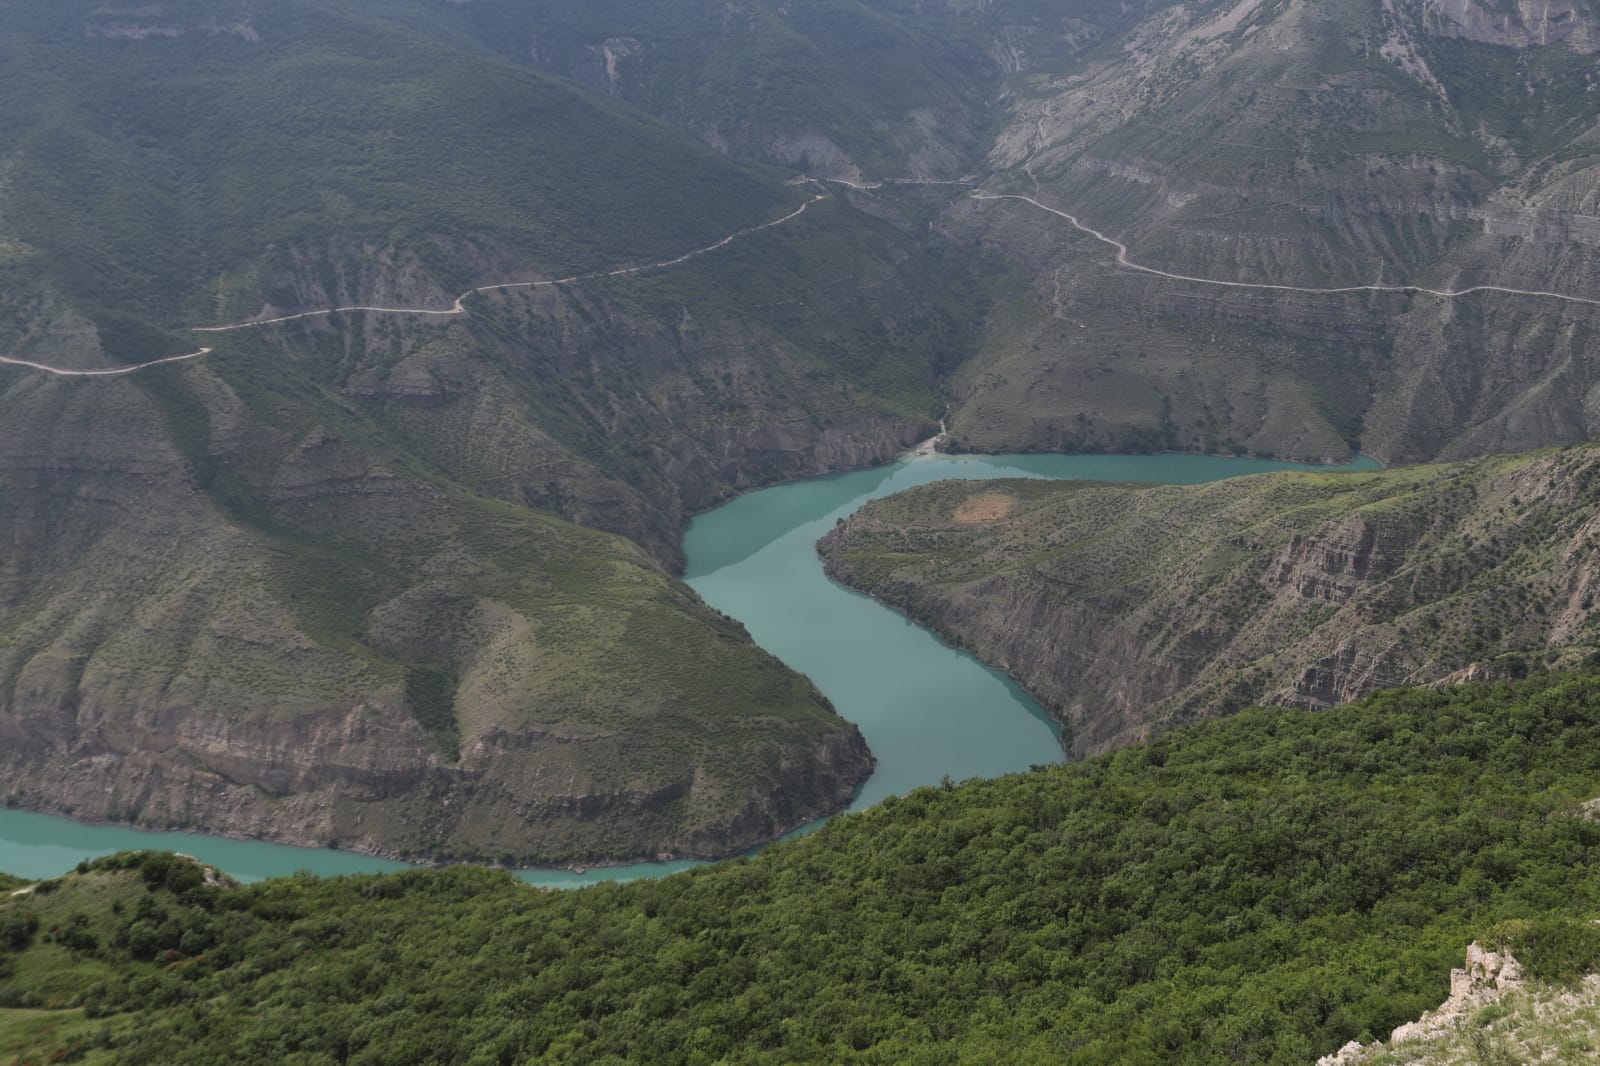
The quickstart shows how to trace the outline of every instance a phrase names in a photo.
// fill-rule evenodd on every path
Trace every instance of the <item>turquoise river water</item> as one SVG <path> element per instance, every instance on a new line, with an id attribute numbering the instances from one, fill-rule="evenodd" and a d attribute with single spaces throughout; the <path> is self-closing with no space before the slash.
<path id="1" fill-rule="evenodd" d="M 1188 455 L 1138 456 L 929 456 L 909 457 L 879 468 L 804 480 L 750 493 L 694 520 L 686 535 L 687 581 L 707 602 L 744 623 L 757 642 L 812 679 L 845 718 L 857 723 L 879 763 L 860 792 L 852 810 L 948 777 L 996 776 L 1061 759 L 1055 727 L 1037 704 L 1006 678 L 870 599 L 826 581 L 813 544 L 838 521 L 871 499 L 936 480 L 1017 477 L 1192 483 L 1295 467 L 1270 461 Z M 309 849 L 183 833 L 149 833 L 121 827 L 80 825 L 66 819 L 0 809 L 0 871 L 41 879 L 59 874 L 85 858 L 128 849 L 159 848 L 189 853 L 244 880 L 286 875 L 304 868 L 322 876 L 399 869 L 401 864 L 338 851 Z M 562 870 L 532 870 L 521 873 L 530 883 L 557 886 L 662 875 L 695 865 L 682 861 L 599 868 L 580 874 Z M 1363 459 L 1350 469 L 1376 469 L 1378 464 Z"/>

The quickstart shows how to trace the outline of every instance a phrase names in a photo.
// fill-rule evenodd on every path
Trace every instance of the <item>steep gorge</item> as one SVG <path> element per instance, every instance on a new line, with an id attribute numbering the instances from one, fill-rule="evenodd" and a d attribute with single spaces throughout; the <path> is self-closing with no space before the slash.
<path id="1" fill-rule="evenodd" d="M 332 417 L 338 411 L 300 395 L 240 396 L 217 363 L 140 382 L 14 382 L 3 447 L 5 567 L 0 635 L 6 792 L 14 804 L 154 827 L 184 825 L 303 844 L 333 843 L 381 854 L 502 856 L 528 862 L 669 854 L 708 857 L 747 847 L 844 804 L 872 763 L 860 737 L 812 690 L 625 540 L 466 492 Z M 270 425 L 261 407 L 293 399 L 298 423 Z"/>
<path id="2" fill-rule="evenodd" d="M 930 268 L 910 231 L 826 200 L 758 247 L 737 243 L 663 273 L 483 295 L 457 320 L 349 313 L 215 335 L 208 357 L 113 378 L 59 378 L 22 366 L 0 367 L 0 528 L 7 550 L 0 604 L 0 716 L 9 802 L 84 818 L 192 828 L 397 855 L 499 857 L 523 863 L 733 854 L 844 806 L 873 763 L 859 735 L 809 686 L 673 578 L 685 516 L 753 484 L 884 460 L 933 429 L 935 370 L 965 343 L 958 272 Z M 626 108 L 490 61 L 450 35 L 417 33 L 431 15 L 361 9 L 260 13 L 248 34 L 211 34 L 212 12 L 181 2 L 128 13 L 106 34 L 108 13 L 77 4 L 41 14 L 6 9 L 7 91 L 33 107 L 44 86 L 55 96 L 55 123 L 18 154 L 0 201 L 7 353 L 63 367 L 112 367 L 171 354 L 189 326 L 343 305 L 444 307 L 470 284 L 556 277 L 670 258 L 772 219 L 813 197 L 725 160 Z M 153 237 L 128 212 L 167 218 L 166 188 L 137 180 L 154 154 L 208 179 L 186 202 L 196 217 Z M 370 160 L 327 131 L 405 126 L 422 107 L 426 124 Z M 107 204 L 61 148 L 73 141 L 101 175 L 121 175 L 121 199 Z M 163 107 L 174 69 L 214 89 Z M 471 129 L 419 100 L 475 99 Z M 73 85 L 28 79 L 52 62 L 81 72 Z M 446 180 L 467 172 L 438 150 L 478 149 L 466 186 Z M 61 119 L 76 114 L 137 127 L 86 131 Z M 389 88 L 373 96 L 361 74 L 377 70 Z M 304 105 L 318 84 L 325 89 L 319 120 Z M 186 122 L 221 135 L 196 146 Z M 254 187 L 253 212 L 229 200 Z M 506 116 L 532 106 L 534 127 Z"/>
<path id="3" fill-rule="evenodd" d="M 25 367 L 0 367 L 10 547 L 0 608 L 0 714 L 28 744 L 19 803 L 384 850 L 593 857 L 731 851 L 841 803 L 869 765 L 855 732 L 672 579 L 685 517 L 740 490 L 878 461 L 929 435 L 945 402 L 955 449 L 1248 451 L 1339 461 L 1357 447 L 1391 460 L 1458 456 L 1577 440 L 1599 433 L 1591 308 L 1520 298 L 1227 290 L 1118 270 L 1107 246 L 1026 205 L 967 196 L 1017 191 L 1077 213 L 1152 264 L 1219 280 L 1317 285 L 1383 282 L 1593 291 L 1591 9 L 1459 5 L 1448 13 L 1341 2 L 1055 4 L 692 2 L 666 14 L 619 0 L 598 4 L 219 5 L 175 0 L 124 10 L 75 1 L 46 9 L 0 7 L 0 351 L 53 365 L 103 368 L 192 350 L 191 327 L 350 305 L 444 308 L 474 285 L 551 279 L 663 261 L 785 215 L 839 178 L 797 221 L 661 272 L 481 295 L 450 321 L 355 312 L 206 337 L 213 354 L 113 381 L 49 381 Z M 1374 652 L 1343 664 L 1332 653 L 1319 700 L 1406 674 Z M 1132 706 L 1157 691 L 1114 673 L 1140 642 L 1109 635 L 1101 683 Z M 61 768 L 92 757 L 104 800 L 74 801 Z M 692 677 L 647 638 L 652 631 L 709 650 Z M 964 177 L 975 184 L 918 188 L 871 179 Z M 535 812 L 515 834 L 493 828 L 510 809 Z M 357 821 L 356 795 L 388 812 Z"/>

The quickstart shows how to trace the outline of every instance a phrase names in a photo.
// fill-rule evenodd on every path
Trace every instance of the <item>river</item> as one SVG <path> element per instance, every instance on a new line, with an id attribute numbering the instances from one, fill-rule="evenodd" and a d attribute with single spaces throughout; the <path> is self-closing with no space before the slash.
<path id="1" fill-rule="evenodd" d="M 793 482 L 748 494 L 694 520 L 686 534 L 687 581 L 708 603 L 745 624 L 756 641 L 812 680 L 845 718 L 857 723 L 879 763 L 860 792 L 852 810 L 942 779 L 995 776 L 1062 759 L 1055 727 L 1040 707 L 1006 678 L 870 599 L 826 581 L 813 545 L 829 528 L 871 499 L 937 480 L 1015 477 L 1197 483 L 1297 466 L 1264 460 L 1187 455 L 1137 456 L 931 456 L 913 456 L 878 468 Z M 183 851 L 247 881 L 307 870 L 323 875 L 402 869 L 403 864 L 347 853 L 181 833 L 149 833 L 115 826 L 86 826 L 56 817 L 0 809 L 0 870 L 33 879 L 58 875 L 82 859 L 122 850 L 157 848 Z M 696 864 L 678 861 L 592 869 L 581 874 L 558 870 L 526 870 L 520 875 L 531 883 L 555 887 L 668 874 Z M 1351 469 L 1376 469 L 1378 464 L 1362 459 Z"/>

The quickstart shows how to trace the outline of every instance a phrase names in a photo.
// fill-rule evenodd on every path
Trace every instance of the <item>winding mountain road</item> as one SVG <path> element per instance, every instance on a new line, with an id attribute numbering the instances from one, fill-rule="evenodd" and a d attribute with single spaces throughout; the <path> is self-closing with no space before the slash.
<path id="1" fill-rule="evenodd" d="M 734 232 L 713 243 L 667 260 L 540 281 L 492 284 L 473 288 L 455 298 L 450 309 L 441 309 L 355 305 L 331 308 L 219 326 L 191 327 L 190 332 L 211 334 L 250 329 L 347 312 L 358 312 L 446 317 L 469 314 L 464 302 L 475 295 L 498 291 L 550 287 L 608 278 L 622 277 L 676 266 L 723 248 L 744 237 L 785 224 L 799 217 L 812 206 L 827 197 L 820 192 L 786 215 L 768 222 Z M 82 370 L 66 369 L 19 358 L 0 356 L 0 364 L 19 366 L 65 377 L 106 377 L 126 375 L 144 369 L 201 358 L 213 351 L 209 346 L 194 352 L 116 368 Z"/>
<path id="2" fill-rule="evenodd" d="M 355 305 L 213 327 L 193 327 L 191 333 L 219 333 L 248 329 L 346 312 L 359 312 L 447 317 L 468 314 L 463 302 L 475 295 L 497 291 L 541 288 L 630 275 L 676 266 L 718 250 L 743 237 L 782 225 L 798 217 L 814 204 L 827 197 L 818 194 L 788 214 L 769 222 L 732 233 L 716 242 L 668 260 L 616 269 L 569 276 L 564 278 L 527 282 L 494 284 L 476 287 L 456 297 L 450 309 L 401 308 Z"/>
<path id="3" fill-rule="evenodd" d="M 1241 282 L 1172 273 L 1138 263 L 1129 258 L 1129 250 L 1125 244 L 1085 224 L 1072 214 L 1049 206 L 1032 197 L 1016 194 L 990 194 L 973 192 L 971 198 L 984 201 L 1013 200 L 1020 201 L 1065 220 L 1078 230 L 1116 249 L 1116 264 L 1126 269 L 1170 280 L 1221 287 L 1255 290 L 1280 291 L 1319 295 L 1346 294 L 1360 292 L 1405 293 L 1428 295 L 1444 299 L 1453 299 L 1481 292 L 1492 292 L 1525 297 L 1549 298 L 1582 305 L 1600 306 L 1600 300 L 1541 290 L 1525 290 L 1493 285 L 1477 285 L 1457 290 L 1439 290 L 1417 285 L 1391 285 L 1375 284 L 1334 287 L 1308 287 L 1285 284 Z"/>
<path id="4" fill-rule="evenodd" d="M 1366 292 L 1427 295 L 1442 299 L 1455 299 L 1479 293 L 1493 293 L 1532 298 L 1545 298 L 1589 306 L 1600 306 L 1600 299 L 1540 290 L 1527 290 L 1494 285 L 1478 285 L 1456 290 L 1440 290 L 1418 285 L 1367 284 L 1336 287 L 1314 287 L 1275 283 L 1234 281 L 1174 273 L 1132 261 L 1127 245 L 1082 222 L 1078 217 L 1026 195 L 973 192 L 968 195 L 978 201 L 1019 201 L 1064 220 L 1076 229 L 1116 250 L 1115 265 L 1130 271 L 1179 282 L 1237 289 L 1330 295 Z M 631 275 L 674 267 L 725 247 L 746 236 L 781 226 L 799 217 L 828 195 L 820 192 L 788 214 L 768 222 L 736 231 L 709 245 L 666 260 L 549 280 L 493 284 L 476 287 L 458 296 L 448 309 L 351 305 L 219 326 L 192 327 L 190 332 L 208 334 L 232 332 L 349 312 L 447 317 L 469 314 L 464 302 L 476 295 L 519 289 L 535 289 Z M 0 356 L 0 364 L 18 366 L 66 377 L 116 377 L 159 366 L 199 359 L 211 353 L 213 348 L 203 347 L 194 352 L 121 367 L 84 370 L 66 369 L 19 358 Z M 859 191 L 872 191 L 887 185 L 971 185 L 976 180 L 970 176 L 955 180 L 887 179 L 867 185 L 844 179 L 803 179 L 815 185 L 837 184 Z"/>
<path id="5" fill-rule="evenodd" d="M 214 350 L 208 347 L 203 347 L 194 352 L 160 359 L 144 363 L 112 368 L 80 370 L 65 369 L 17 358 L 0 356 L 0 364 L 14 365 L 46 372 L 57 376 L 70 377 L 109 377 L 125 375 L 151 367 L 203 358 Z"/>
<path id="6" fill-rule="evenodd" d="M 818 181 L 842 185 L 858 191 L 873 191 L 888 185 L 907 185 L 928 186 L 951 185 L 972 185 L 976 180 L 972 175 L 958 179 L 942 180 L 903 178 L 882 179 L 874 183 L 863 184 L 840 178 L 808 179 L 814 181 Z"/>

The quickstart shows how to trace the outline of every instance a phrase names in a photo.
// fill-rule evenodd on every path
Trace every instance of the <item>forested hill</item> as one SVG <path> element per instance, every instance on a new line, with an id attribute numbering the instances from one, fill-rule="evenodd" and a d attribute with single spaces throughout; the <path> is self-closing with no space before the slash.
<path id="1" fill-rule="evenodd" d="M 293 878 L 240 887 L 207 884 L 198 866 L 156 855 L 103 859 L 20 896 L 1 897 L 0 1054 L 132 1063 L 706 1062 L 1308 1062 L 1363 1034 L 1380 1035 L 1445 999 L 1449 971 L 1474 936 L 1518 950 L 1537 977 L 1566 978 L 1596 960 L 1589 918 L 1600 911 L 1600 827 L 1580 806 L 1600 793 L 1600 677 L 1563 674 L 1504 684 L 1387 692 L 1333 711 L 1256 710 L 1084 763 L 914 793 L 752 858 L 666 879 L 562 893 L 531 890 L 506 874 L 468 867 L 344 879 Z"/>

